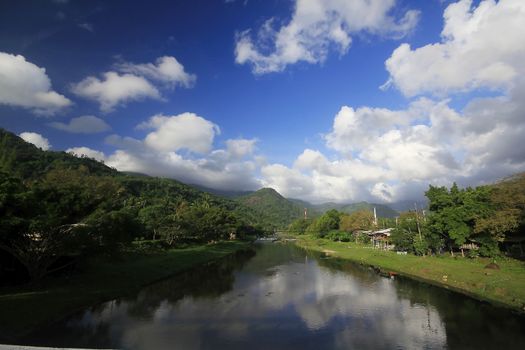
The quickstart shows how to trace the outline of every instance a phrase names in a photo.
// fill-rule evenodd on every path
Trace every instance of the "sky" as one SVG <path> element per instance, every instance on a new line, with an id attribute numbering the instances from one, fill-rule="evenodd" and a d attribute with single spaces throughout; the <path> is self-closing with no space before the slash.
<path id="1" fill-rule="evenodd" d="M 176 179 L 184 182 L 222 190 L 253 190 L 270 186 L 285 196 L 318 203 L 328 201 L 345 203 L 367 201 L 388 203 L 422 198 L 429 184 L 449 186 L 454 181 L 464 187 L 488 183 L 525 170 L 525 26 L 525 0 L 446 1 L 442 0 L 238 0 L 148 1 L 4 0 L 0 2 L 0 126 L 43 149 L 89 156 L 117 169 Z"/>

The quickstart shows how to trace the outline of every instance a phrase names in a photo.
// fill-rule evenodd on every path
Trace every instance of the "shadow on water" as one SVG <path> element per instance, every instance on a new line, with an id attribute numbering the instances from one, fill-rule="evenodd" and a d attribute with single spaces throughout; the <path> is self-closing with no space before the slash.
<path id="1" fill-rule="evenodd" d="M 248 260 L 255 256 L 255 250 L 243 250 L 217 261 L 209 263 L 146 287 L 141 292 L 134 296 L 117 299 L 95 306 L 83 312 L 75 314 L 67 319 L 40 330 L 21 340 L 20 344 L 40 346 L 67 347 L 90 347 L 97 348 L 120 347 L 119 334 L 115 332 L 114 322 L 121 322 L 125 327 L 126 319 L 137 319 L 144 323 L 153 320 L 155 312 L 160 308 L 163 303 L 174 304 L 185 297 L 190 296 L 195 299 L 212 299 L 232 289 L 234 278 L 234 271 L 241 269 Z"/>
<path id="2" fill-rule="evenodd" d="M 33 345 L 81 347 L 111 347 L 127 349 L 264 349 L 345 349 L 349 348 L 362 349 L 518 349 L 525 348 L 525 319 L 509 312 L 433 286 L 402 278 L 391 279 L 380 276 L 369 268 L 305 251 L 290 244 L 267 243 L 255 246 L 254 252 L 238 254 L 148 287 L 135 296 L 111 301 L 85 311 L 30 336 L 23 342 Z"/>

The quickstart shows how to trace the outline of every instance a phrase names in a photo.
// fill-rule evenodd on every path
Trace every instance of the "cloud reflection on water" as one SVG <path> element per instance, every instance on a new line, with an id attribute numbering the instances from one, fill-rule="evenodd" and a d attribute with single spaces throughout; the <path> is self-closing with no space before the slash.
<path id="1" fill-rule="evenodd" d="M 368 271 L 358 271 L 351 274 L 321 266 L 315 259 L 296 258 L 287 261 L 281 252 L 274 256 L 268 256 L 264 246 L 259 254 L 247 263 L 242 270 L 235 272 L 235 280 L 230 290 L 217 296 L 195 296 L 190 293 L 177 300 L 169 296 L 170 288 L 161 288 L 162 293 L 152 296 L 154 286 L 145 290 L 134 300 L 106 303 L 102 307 L 86 312 L 77 326 L 89 329 L 96 333 L 98 329 L 104 329 L 113 342 L 125 348 L 141 349 L 208 348 L 227 346 L 231 348 L 260 347 L 284 348 L 295 345 L 312 348 L 322 345 L 329 348 L 441 348 L 446 346 L 446 331 L 437 311 L 431 306 L 411 303 L 408 299 L 399 297 L 394 281 L 380 277 Z M 157 303 L 138 305 L 150 299 L 158 299 Z"/>

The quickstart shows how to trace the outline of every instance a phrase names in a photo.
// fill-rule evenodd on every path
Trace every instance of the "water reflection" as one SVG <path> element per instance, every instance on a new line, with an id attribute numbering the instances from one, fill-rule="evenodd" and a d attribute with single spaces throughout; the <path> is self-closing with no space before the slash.
<path id="1" fill-rule="evenodd" d="M 116 347 L 130 349 L 215 349 L 219 348 L 240 349 L 294 348 L 313 349 L 388 349 L 481 348 L 490 348 L 492 344 L 505 348 L 524 345 L 523 320 L 456 295 L 415 282 L 383 278 L 364 268 L 331 259 L 322 259 L 290 245 L 268 243 L 256 247 L 256 256 L 241 254 L 152 286 L 145 289 L 135 297 L 108 302 L 32 336 L 26 341 L 36 345 L 89 347 Z"/>

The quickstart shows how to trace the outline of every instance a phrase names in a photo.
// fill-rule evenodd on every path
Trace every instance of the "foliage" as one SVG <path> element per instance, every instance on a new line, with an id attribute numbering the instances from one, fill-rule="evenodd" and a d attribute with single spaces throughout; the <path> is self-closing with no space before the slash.
<path id="1" fill-rule="evenodd" d="M 86 157 L 79 158 L 63 152 L 43 151 L 24 141 L 15 135 L 0 129 L 0 249 L 7 252 L 25 266 L 32 279 L 38 279 L 50 272 L 50 267 L 62 257 L 108 253 L 115 254 L 135 237 L 160 238 L 172 244 L 188 240 L 203 242 L 242 236 L 247 234 L 261 235 L 269 230 L 263 226 L 265 220 L 253 210 L 235 201 L 214 196 L 198 190 L 174 180 L 124 174 Z"/>
<path id="2" fill-rule="evenodd" d="M 370 243 L 371 239 L 369 235 L 364 232 L 360 231 L 356 231 L 352 233 L 352 238 L 355 243 L 367 244 Z"/>
<path id="3" fill-rule="evenodd" d="M 354 212 L 349 215 L 342 215 L 340 220 L 339 229 L 343 231 L 349 232 L 353 232 L 359 230 L 369 230 L 373 228 L 374 224 L 374 218 L 373 213 L 367 210 L 360 210 Z"/>
<path id="4" fill-rule="evenodd" d="M 25 184 L 15 178 L 0 174 L 0 182 L 2 186 L 2 197 L 14 199 L 9 205 L 3 204 L 2 221 L 3 229 L 0 238 L 0 248 L 8 252 L 25 266 L 31 279 L 38 279 L 47 274 L 50 266 L 62 256 L 80 254 L 87 246 L 101 244 L 102 238 L 95 236 L 92 224 L 86 221 L 96 208 L 102 208 L 110 213 L 123 190 L 112 178 L 89 175 L 89 170 L 83 166 L 76 170 L 66 169 L 54 169 L 50 171 L 40 180 Z"/>
<path id="5" fill-rule="evenodd" d="M 304 217 L 304 207 L 283 197 L 277 192 L 270 188 L 264 188 L 248 195 L 242 196 L 237 198 L 237 201 L 244 206 L 253 210 L 258 218 L 259 222 L 264 226 L 274 229 L 282 229 L 288 226 L 295 220 Z"/>
<path id="6" fill-rule="evenodd" d="M 396 226 L 392 232 L 391 239 L 397 250 L 402 251 L 406 251 L 420 255 L 424 255 L 428 248 L 427 235 L 422 233 L 426 232 L 421 221 L 420 215 L 414 211 L 400 213 Z"/>
<path id="7" fill-rule="evenodd" d="M 320 237 L 324 237 L 329 231 L 338 229 L 341 215 L 337 210 L 331 209 L 315 220 L 309 225 L 306 231 L 308 233 L 314 234 Z"/>
<path id="8" fill-rule="evenodd" d="M 522 173 L 509 178 L 496 184 L 491 187 L 490 197 L 490 201 L 494 210 L 488 217 L 484 217 L 477 220 L 474 229 L 476 233 L 484 233 L 488 234 L 496 241 L 500 242 L 504 240 L 506 236 L 511 236 L 518 232 L 523 232 L 525 228 L 525 174 Z"/>
<path id="9" fill-rule="evenodd" d="M 474 188 L 459 189 L 455 182 L 449 191 L 444 187 L 430 187 L 426 194 L 430 202 L 429 207 L 431 213 L 429 217 L 429 223 L 428 228 L 432 233 L 441 235 L 444 239 L 446 246 L 451 250 L 459 247 L 467 242 L 476 242 L 483 245 L 490 244 L 490 240 L 482 239 L 476 239 L 476 233 L 474 229 L 477 221 L 487 218 L 492 212 L 490 200 L 490 188 L 483 186 Z"/>
<path id="10" fill-rule="evenodd" d="M 333 241 L 346 242 L 352 241 L 353 237 L 351 233 L 337 230 L 333 230 L 329 232 L 328 232 L 326 236 L 326 238 L 327 238 Z"/>
<path id="11" fill-rule="evenodd" d="M 304 234 L 308 226 L 312 224 L 312 219 L 307 219 L 302 218 L 294 220 L 288 227 L 288 231 L 291 233 L 296 234 Z"/>

